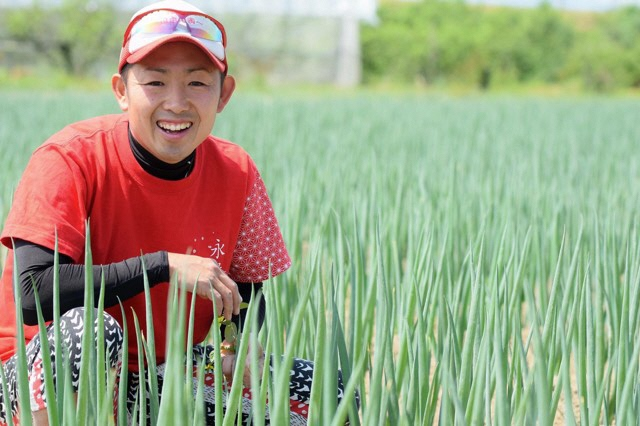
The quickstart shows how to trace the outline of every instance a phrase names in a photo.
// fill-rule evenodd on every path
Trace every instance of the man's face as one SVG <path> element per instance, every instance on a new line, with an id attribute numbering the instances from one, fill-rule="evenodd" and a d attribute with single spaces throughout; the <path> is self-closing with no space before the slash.
<path id="1" fill-rule="evenodd" d="M 112 80 L 113 89 L 122 110 L 128 112 L 131 132 L 137 141 L 157 158 L 168 163 L 176 163 L 186 158 L 211 133 L 217 113 L 223 110 L 235 87 L 233 77 L 227 76 L 222 84 L 220 72 L 203 52 L 196 46 L 190 43 L 174 42 L 160 46 L 139 62 L 129 67 L 126 79 L 117 73 Z"/>

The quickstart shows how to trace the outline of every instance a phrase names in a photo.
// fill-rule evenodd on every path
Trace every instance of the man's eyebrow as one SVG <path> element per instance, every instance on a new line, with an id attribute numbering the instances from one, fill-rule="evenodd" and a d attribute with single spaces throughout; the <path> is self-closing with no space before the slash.
<path id="1" fill-rule="evenodd" d="M 209 73 L 213 72 L 213 68 L 211 68 L 203 66 L 197 66 L 199 67 L 189 68 L 185 71 L 190 74 L 196 72 L 203 71 Z M 166 74 L 169 72 L 168 69 L 160 67 L 148 67 L 150 68 L 145 68 L 145 71 L 150 72 L 157 72 L 162 74 Z"/>
<path id="2" fill-rule="evenodd" d="M 211 68 L 206 67 L 202 66 L 203 67 L 198 67 L 186 69 L 188 73 L 192 73 L 200 71 L 208 72 L 209 73 L 213 71 Z"/>
<path id="3" fill-rule="evenodd" d="M 165 74 L 169 71 L 165 68 L 155 67 L 147 67 L 149 68 L 145 68 L 144 71 L 157 72 L 163 74 Z"/>

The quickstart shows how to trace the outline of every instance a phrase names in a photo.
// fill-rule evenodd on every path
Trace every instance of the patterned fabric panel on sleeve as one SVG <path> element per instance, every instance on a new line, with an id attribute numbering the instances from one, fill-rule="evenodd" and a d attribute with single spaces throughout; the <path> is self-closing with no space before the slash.
<path id="1" fill-rule="evenodd" d="M 237 282 L 259 282 L 264 281 L 285 271 L 292 265 L 270 200 L 264 183 L 259 174 L 247 200 L 238 238 L 230 268 L 230 277 Z"/>

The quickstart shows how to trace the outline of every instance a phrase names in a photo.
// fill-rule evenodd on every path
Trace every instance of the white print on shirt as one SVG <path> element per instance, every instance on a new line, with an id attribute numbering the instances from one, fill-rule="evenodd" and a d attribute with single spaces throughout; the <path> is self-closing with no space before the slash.
<path id="1" fill-rule="evenodd" d="M 217 260 L 221 257 L 220 256 L 226 255 L 224 250 L 225 244 L 221 242 L 220 238 L 216 238 L 215 243 L 207 244 L 206 248 L 207 247 L 209 251 L 209 257 L 213 258 Z M 197 255 L 197 250 L 194 246 L 191 250 L 191 254 Z M 200 242 L 199 246 L 203 244 L 205 240 L 204 236 L 200 237 Z M 198 238 L 194 238 L 194 245 L 199 243 Z"/>
<path id="2" fill-rule="evenodd" d="M 216 243 L 214 246 L 210 245 L 206 246 L 210 249 L 211 252 L 210 257 L 217 259 L 219 259 L 220 255 L 224 255 L 226 253 L 222 250 L 224 249 L 224 244 L 220 242 L 220 239 L 216 239 Z"/>

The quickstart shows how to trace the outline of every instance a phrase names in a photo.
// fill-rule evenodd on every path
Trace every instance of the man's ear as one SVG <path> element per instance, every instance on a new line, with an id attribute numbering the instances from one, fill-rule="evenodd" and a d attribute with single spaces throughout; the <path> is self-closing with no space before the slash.
<path id="1" fill-rule="evenodd" d="M 112 77 L 112 90 L 121 109 L 121 110 L 126 112 L 128 109 L 128 100 L 126 88 L 126 84 L 121 74 L 114 74 Z"/>
<path id="2" fill-rule="evenodd" d="M 228 74 L 224 79 L 220 93 L 220 96 L 217 109 L 218 113 L 222 112 L 229 101 L 235 89 L 236 83 L 234 77 Z"/>

